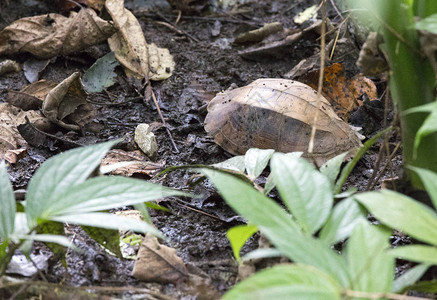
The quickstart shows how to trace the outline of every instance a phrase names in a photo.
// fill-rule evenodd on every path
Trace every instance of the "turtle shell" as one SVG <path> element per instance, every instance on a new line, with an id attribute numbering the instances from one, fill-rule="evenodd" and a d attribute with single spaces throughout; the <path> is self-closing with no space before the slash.
<path id="1" fill-rule="evenodd" d="M 304 157 L 307 157 L 308 144 L 310 140 L 312 127 L 317 109 L 317 92 L 309 86 L 296 81 L 281 79 L 258 79 L 249 85 L 219 94 L 208 103 L 208 113 L 205 120 L 205 130 L 210 136 L 214 137 L 214 141 L 227 151 L 235 155 L 244 154 L 249 148 L 272 149 L 282 152 L 289 152 L 302 151 Z M 316 124 L 316 130 L 313 153 L 313 157 L 319 166 L 336 155 L 349 151 L 350 155 L 361 143 L 356 133 L 351 129 L 349 125 L 339 118 L 325 98 L 321 97 L 320 109 Z"/>

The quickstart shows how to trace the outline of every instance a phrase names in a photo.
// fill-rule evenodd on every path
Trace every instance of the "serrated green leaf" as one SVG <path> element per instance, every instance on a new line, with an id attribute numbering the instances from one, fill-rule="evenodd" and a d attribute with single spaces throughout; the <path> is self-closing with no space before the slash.
<path id="1" fill-rule="evenodd" d="M 365 221 L 356 225 L 348 241 L 346 249 L 346 253 L 352 285 L 353 290 L 364 292 L 387 292 L 391 291 L 392 284 L 394 276 L 395 259 L 387 254 L 386 250 L 390 247 L 389 238 L 392 232 L 380 226 L 371 225 Z"/>
<path id="2" fill-rule="evenodd" d="M 323 227 L 320 233 L 320 239 L 329 245 L 333 245 L 338 242 L 348 237 L 352 232 L 355 226 L 361 221 L 365 221 L 367 215 L 366 211 L 351 198 L 347 198 L 338 203 L 334 208 L 332 212 L 327 221 Z"/>
<path id="3" fill-rule="evenodd" d="M 278 190 L 282 199 L 293 216 L 307 233 L 315 233 L 325 223 L 331 211 L 333 203 L 333 197 L 330 184 L 327 178 L 315 169 L 313 165 L 301 158 L 289 158 L 283 154 L 275 153 L 271 160 L 271 171 Z"/>
<path id="4" fill-rule="evenodd" d="M 246 153 L 244 157 L 245 159 L 245 168 L 248 175 L 254 181 L 262 172 L 266 167 L 270 159 L 275 151 L 272 149 L 266 149 L 250 148 Z"/>
<path id="5" fill-rule="evenodd" d="M 324 271 L 337 279 L 343 286 L 348 286 L 349 282 L 349 278 L 346 269 L 345 260 L 331 250 L 328 246 L 308 235 L 303 234 L 299 225 L 276 203 L 255 189 L 250 185 L 235 177 L 225 173 L 208 169 L 202 169 L 202 172 L 212 181 L 223 198 L 234 210 L 248 220 L 250 224 L 256 225 L 261 232 L 269 239 L 278 250 L 295 262 L 303 263 L 311 265 Z"/>
<path id="6" fill-rule="evenodd" d="M 407 289 L 408 291 L 408 287 L 412 285 L 419 280 L 428 269 L 430 265 L 424 264 L 420 264 L 410 269 L 400 276 L 394 280 L 392 287 L 392 292 L 397 293 L 404 293 Z"/>
<path id="7" fill-rule="evenodd" d="M 335 280 L 326 274 L 312 267 L 304 265 L 279 265 L 259 272 L 238 284 L 230 291 L 224 295 L 223 300 L 264 299 L 299 299 L 303 300 L 324 299 L 341 299 L 341 294 L 339 285 Z"/>
<path id="8" fill-rule="evenodd" d="M 415 23 L 415 28 L 418 30 L 424 30 L 430 32 L 434 34 L 437 34 L 437 14 L 433 14 Z"/>
<path id="9" fill-rule="evenodd" d="M 7 240 L 10 235 L 14 232 L 15 223 L 16 205 L 15 198 L 12 186 L 7 173 L 6 166 L 4 160 L 0 164 L 0 240 Z"/>
<path id="10" fill-rule="evenodd" d="M 418 174 L 428 193 L 433 203 L 435 209 L 437 209 L 437 173 L 431 171 L 426 169 L 410 166 L 407 167 L 412 170 Z"/>
<path id="11" fill-rule="evenodd" d="M 391 249 L 388 253 L 393 256 L 399 258 L 412 261 L 421 263 L 437 265 L 437 248 L 435 247 L 423 245 L 409 245 L 405 246 L 394 248 L 396 249 Z"/>
<path id="12" fill-rule="evenodd" d="M 171 196 L 189 196 L 188 194 L 143 180 L 118 176 L 98 176 L 90 179 L 82 183 L 66 188 L 63 193 L 58 196 L 54 203 L 44 211 L 41 217 L 47 218 L 65 214 L 70 214 L 85 213 L 110 209 L 118 207 L 133 205 Z"/>
<path id="13" fill-rule="evenodd" d="M 111 86 L 115 83 L 115 79 L 117 75 L 114 70 L 119 64 L 113 52 L 109 52 L 109 53 L 102 57 L 97 60 L 84 74 L 82 78 L 82 83 L 86 91 L 90 93 L 95 93 L 100 92 L 107 88 Z"/>
<path id="14" fill-rule="evenodd" d="M 102 228 L 117 230 L 131 230 L 137 232 L 146 233 L 150 233 L 161 238 L 165 238 L 160 231 L 151 225 L 143 221 L 141 221 L 131 218 L 119 216 L 113 214 L 107 213 L 85 213 L 81 214 L 76 214 L 56 216 L 49 218 L 54 221 L 60 222 L 80 225 L 91 226 Z"/>
<path id="15" fill-rule="evenodd" d="M 73 186 L 84 182 L 100 163 L 101 160 L 106 153 L 117 141 L 111 141 L 104 143 L 70 150 L 55 156 L 47 160 L 37 171 L 30 181 L 27 192 L 26 203 L 26 214 L 29 227 L 34 227 L 37 223 L 38 218 L 42 217 L 56 202 L 61 194 L 67 189 Z"/>
<path id="16" fill-rule="evenodd" d="M 336 186 L 335 185 L 335 182 L 340 172 L 340 169 L 343 162 L 344 158 L 347 154 L 347 152 L 340 154 L 329 160 L 324 164 L 320 167 L 320 172 L 327 177 L 332 187 Z"/>
<path id="17" fill-rule="evenodd" d="M 370 192 L 358 194 L 353 197 L 366 207 L 368 211 L 372 214 L 382 223 L 388 226 L 399 230 L 421 241 L 437 245 L 437 215 L 428 207 L 418 202 L 411 198 L 395 192 L 386 190 L 376 192 Z"/>
<path id="18" fill-rule="evenodd" d="M 107 249 L 117 257 L 120 258 L 122 257 L 119 244 L 120 238 L 119 231 L 117 230 L 106 229 L 97 227 L 87 226 L 81 226 L 82 229 L 93 239 L 102 246 Z"/>
<path id="19" fill-rule="evenodd" d="M 253 225 L 242 225 L 238 226 L 235 226 L 228 230 L 227 235 L 227 236 L 229 240 L 233 251 L 234 257 L 235 257 L 237 261 L 241 261 L 240 256 L 240 251 L 241 249 L 249 238 L 258 231 L 257 227 Z"/>

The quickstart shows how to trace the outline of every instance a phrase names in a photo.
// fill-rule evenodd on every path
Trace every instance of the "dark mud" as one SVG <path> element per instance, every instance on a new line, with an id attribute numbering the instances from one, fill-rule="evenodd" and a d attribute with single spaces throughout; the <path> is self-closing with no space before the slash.
<path id="1" fill-rule="evenodd" d="M 292 5 L 287 0 L 275 1 L 251 1 L 239 8 L 246 9 L 244 13 L 233 15 L 229 12 L 197 18 L 182 18 L 178 26 L 195 37 L 197 43 L 153 21 L 160 19 L 153 10 L 138 9 L 132 2 L 126 1 L 140 21 L 147 40 L 170 50 L 177 64 L 172 76 L 162 82 L 153 82 L 153 89 L 158 97 L 159 104 L 179 151 L 175 152 L 165 129 L 162 125 L 153 102 L 144 103 L 139 99 L 117 105 L 94 105 L 97 115 L 92 125 L 83 136 L 60 131 L 56 133 L 84 145 L 120 138 L 125 140 L 119 148 L 127 150 L 135 149 L 133 138 L 135 126 L 140 123 L 152 123 L 159 147 L 156 161 L 164 160 L 167 165 L 210 164 L 222 161 L 232 156 L 216 145 L 203 129 L 203 122 L 206 112 L 205 105 L 216 93 L 226 89 L 233 84 L 243 86 L 259 78 L 281 78 L 303 58 L 307 58 L 318 52 L 319 42 L 314 39 L 304 39 L 284 49 L 281 55 L 263 57 L 257 60 L 242 59 L 236 52 L 246 47 L 233 45 L 232 41 L 237 34 L 273 21 L 280 22 L 287 28 L 297 28 L 292 20 L 296 13 L 309 6 L 313 1 L 297 1 Z M 211 185 L 205 184 L 196 187 L 194 191 L 202 196 L 196 199 L 170 200 L 160 203 L 171 209 L 172 213 L 152 211 L 153 223 L 169 238 L 168 244 L 176 249 L 178 254 L 186 264 L 191 264 L 200 269 L 210 277 L 213 285 L 221 295 L 235 283 L 237 269 L 226 234 L 227 229 L 242 222 L 214 191 Z M 67 257 L 68 270 L 66 271 L 60 262 L 51 261 L 46 277 L 50 282 L 62 282 L 68 285 L 87 286 L 91 285 L 144 287 L 178 298 L 195 299 L 193 290 L 183 290 L 172 284 L 163 285 L 139 282 L 130 276 L 134 261 L 116 259 L 104 252 L 100 247 L 77 228 L 67 228 L 69 236 L 75 236 L 75 243 L 84 251 L 81 255 L 70 251 Z M 49 157 L 70 147 L 54 140 L 48 148 L 29 148 L 27 156 L 8 168 L 15 189 L 24 189 L 35 170 Z M 95 60 L 95 53 L 105 54 L 109 49 L 103 45 L 95 51 L 86 51 L 70 57 L 58 57 L 55 62 L 49 65 L 41 77 L 59 82 L 76 71 L 86 71 Z M 92 102 L 122 102 L 139 96 L 134 86 L 127 81 L 121 69 L 117 84 L 108 89 L 108 93 L 92 94 L 87 98 Z M 1 28 L 14 20 L 25 16 L 43 14 L 52 10 L 43 5 L 33 6 L 24 1 L 9 1 L 9 5 L 2 4 L 0 24 Z M 349 179 L 347 186 L 365 190 L 367 183 L 373 172 L 380 145 L 376 145 L 358 165 Z M 7 90 L 20 90 L 28 84 L 23 72 L 0 76 L 0 101 L 5 101 Z M 177 171 L 152 180 L 171 187 L 186 189 L 192 173 Z M 354 64 L 359 51 L 352 36 L 352 41 L 342 57 L 336 61 L 344 62 L 348 72 L 353 74 L 358 72 Z M 383 177 L 395 176 L 400 163 L 399 157 L 395 159 L 393 175 L 389 168 Z M 256 236 L 244 247 L 244 252 L 255 249 L 258 245 Z M 161 9 L 160 13 L 173 21 L 177 18 L 171 11 Z M 339 22 L 335 12 L 330 10 L 329 19 Z M 35 251 L 46 251 L 43 246 L 37 244 Z M 219 27 L 220 31 L 217 36 L 212 32 Z M 27 58 L 23 55 L 17 59 L 22 62 Z M 394 148 L 395 141 L 389 145 Z"/>

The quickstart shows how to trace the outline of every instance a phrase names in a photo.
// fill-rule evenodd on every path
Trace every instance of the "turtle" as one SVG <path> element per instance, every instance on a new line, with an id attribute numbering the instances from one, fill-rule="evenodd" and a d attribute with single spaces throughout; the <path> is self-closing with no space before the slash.
<path id="1" fill-rule="evenodd" d="M 249 148 L 270 149 L 285 153 L 298 151 L 303 153 L 303 157 L 310 158 L 307 151 L 310 138 L 315 114 L 318 109 L 317 105 L 318 97 L 317 92 L 309 86 L 300 82 L 292 80 L 272 78 L 257 79 L 246 86 L 219 93 L 208 104 L 204 127 L 207 133 L 214 138 L 214 142 L 230 153 L 236 155 L 243 155 Z M 339 118 L 328 101 L 321 95 L 313 149 L 312 160 L 319 166 L 339 154 L 347 152 L 346 159 L 352 157 L 356 149 L 362 145 L 357 133 L 345 122 Z"/>

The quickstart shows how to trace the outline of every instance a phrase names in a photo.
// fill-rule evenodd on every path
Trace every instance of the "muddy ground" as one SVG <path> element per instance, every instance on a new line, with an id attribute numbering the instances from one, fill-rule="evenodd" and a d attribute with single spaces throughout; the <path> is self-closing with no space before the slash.
<path id="1" fill-rule="evenodd" d="M 176 62 L 175 71 L 170 78 L 161 82 L 153 82 L 153 89 L 158 97 L 158 101 L 179 152 L 175 151 L 153 103 L 143 103 L 141 97 L 129 102 L 125 101 L 140 96 L 127 81 L 120 68 L 118 82 L 105 93 L 91 94 L 87 99 L 92 103 L 105 101 L 105 105 L 93 104 L 97 112 L 93 128 L 87 131 L 84 136 L 59 130 L 57 136 L 66 136 L 78 143 L 85 145 L 120 138 L 125 141 L 118 148 L 126 150 L 136 149 L 132 136 L 138 123 L 152 123 L 160 150 L 153 161 L 165 162 L 166 166 L 176 165 L 217 163 L 231 157 L 208 137 L 202 127 L 206 112 L 205 105 L 216 93 L 227 89 L 233 84 L 243 86 L 259 78 L 281 78 L 301 60 L 319 52 L 319 41 L 309 36 L 270 55 L 244 59 L 237 52 L 248 46 L 234 45 L 232 41 L 238 33 L 260 27 L 263 23 L 280 22 L 287 28 L 299 28 L 292 20 L 296 14 L 317 1 L 250 1 L 238 7 L 239 12 L 234 14 L 231 8 L 224 9 L 217 7 L 209 11 L 182 18 L 177 26 L 195 37 L 197 42 L 155 22 L 162 19 L 157 13 L 164 15 L 168 20 L 176 20 L 176 15 L 166 2 L 156 1 L 157 7 L 137 5 L 142 1 L 126 1 L 126 6 L 131 9 L 140 21 L 147 40 L 169 50 Z M 243 222 L 220 198 L 209 183 L 195 187 L 194 192 L 203 196 L 195 199 L 166 200 L 160 203 L 171 209 L 172 213 L 152 211 L 153 222 L 169 239 L 167 244 L 174 248 L 185 263 L 199 269 L 203 276 L 209 277 L 211 286 L 206 289 L 216 289 L 215 296 L 222 294 L 236 282 L 237 269 L 226 234 L 227 229 Z M 117 292 L 115 287 L 149 288 L 156 293 L 150 299 L 161 299 L 167 296 L 184 299 L 211 298 L 211 294 L 205 294 L 200 288 L 191 289 L 185 284 L 163 284 L 139 282 L 131 276 L 133 260 L 120 260 L 106 253 L 77 228 L 67 227 L 67 233 L 75 239 L 75 243 L 85 251 L 81 254 L 70 251 L 67 259 L 68 271 L 58 262 L 52 260 L 44 278 L 49 282 L 77 286 L 106 286 L 113 296 L 130 298 L 133 294 L 123 291 Z M 72 146 L 55 140 L 47 147 L 29 147 L 27 156 L 7 168 L 15 189 L 24 189 L 35 171 L 47 158 L 67 149 Z M 95 53 L 105 54 L 110 49 L 105 45 L 100 45 L 92 56 L 89 51 L 66 57 L 59 57 L 47 67 L 41 77 L 59 82 L 76 71 L 85 71 L 95 62 Z M 3 1 L 0 16 L 0 28 L 21 17 L 53 12 L 53 8 L 44 1 Z M 364 157 L 350 176 L 347 186 L 364 190 L 373 172 L 379 149 L 379 143 Z M 344 54 L 335 60 L 344 63 L 347 72 L 353 75 L 359 72 L 355 65 L 360 44 L 347 30 L 343 33 L 350 41 Z M 20 90 L 28 84 L 23 72 L 5 74 L 0 77 L 0 101 L 5 101 L 8 90 Z M 175 188 L 186 189 L 192 173 L 177 171 L 159 178 L 141 177 Z M 394 170 L 385 173 L 375 186 L 380 186 L 381 179 L 397 175 L 396 167 L 400 165 L 400 157 L 396 155 L 393 161 Z M 331 7 L 328 11 L 329 18 L 335 25 L 342 21 Z M 256 249 L 258 237 L 253 237 L 242 252 Z M 42 245 L 35 245 L 35 252 L 48 253 Z M 22 55 L 14 58 L 22 63 L 29 57 Z M 385 87 L 383 83 L 378 86 L 381 95 Z M 33 280 L 45 280 L 37 274 Z M 126 102 L 118 105 L 106 105 L 109 103 Z M 395 136 L 390 147 L 397 141 Z"/>

